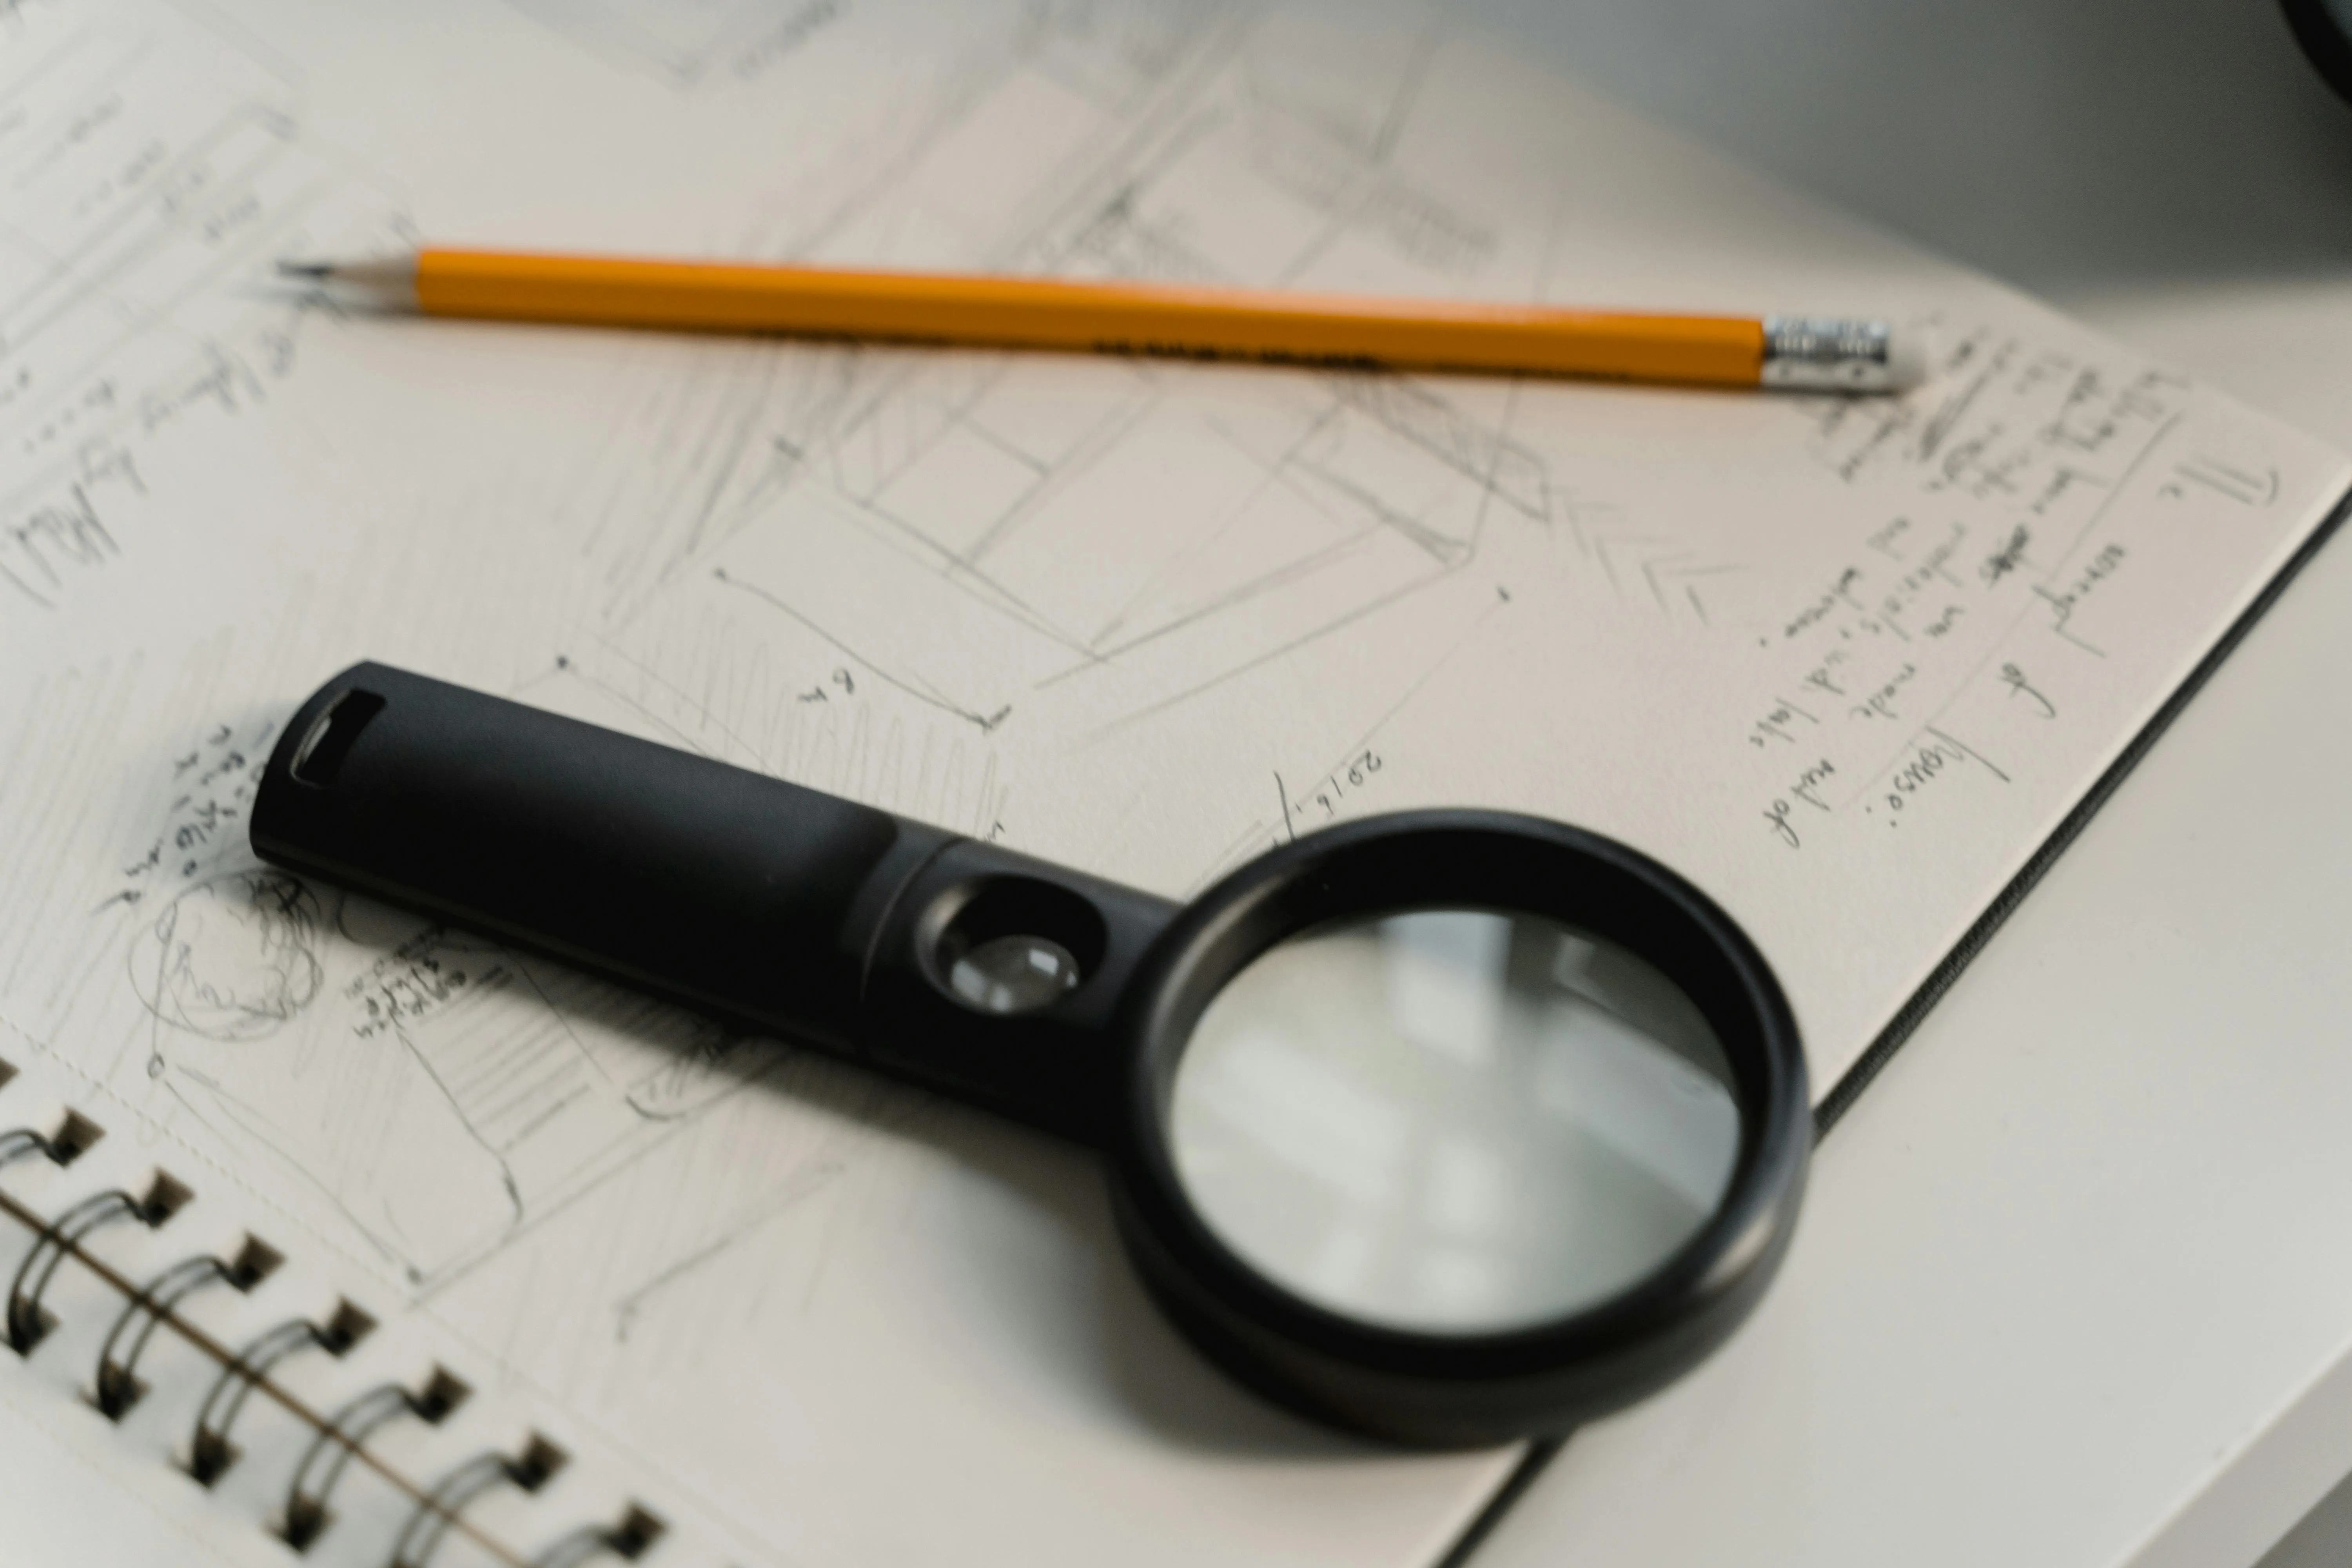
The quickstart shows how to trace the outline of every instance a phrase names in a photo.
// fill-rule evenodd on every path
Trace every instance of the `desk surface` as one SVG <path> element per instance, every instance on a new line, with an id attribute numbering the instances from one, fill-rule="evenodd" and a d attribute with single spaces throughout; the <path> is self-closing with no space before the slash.
<path id="1" fill-rule="evenodd" d="M 2340 541 L 2304 574 L 1827 1141 L 1792 1265 L 1757 1321 L 1714 1363 L 1664 1398 L 1579 1436 L 1478 1554 L 1485 1568 L 1580 1561 L 1622 1564 L 2249 1564 L 2352 1464 L 2352 1066 L 2342 1020 L 2352 1009 L 2352 846 L 2341 806 L 2352 751 L 2344 676 L 2352 667 L 2352 552 Z M 1987 268 L 2342 447 L 2352 434 L 2352 120 L 2301 63 L 2273 6 L 2254 0 L 1920 0 L 1896 8 L 1856 0 L 1484 1 L 1485 16 L 1617 98 L 1960 258 Z"/>

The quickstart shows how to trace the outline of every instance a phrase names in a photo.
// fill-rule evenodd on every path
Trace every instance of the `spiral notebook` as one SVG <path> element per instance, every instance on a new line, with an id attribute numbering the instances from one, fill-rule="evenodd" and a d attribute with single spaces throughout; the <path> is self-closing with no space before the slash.
<path id="1" fill-rule="evenodd" d="M 940 6 L 913 0 L 35 1 L 0 22 L 0 1265 L 11 1280 L 0 1373 L 0 1534 L 41 1561 L 359 1563 L 1437 1563 L 1498 1495 L 1517 1453 L 1406 1454 L 1358 1444 L 1263 1406 L 1200 1362 L 1141 1298 L 1084 1153 L 257 864 L 243 816 L 278 726 L 320 679 L 362 657 L 394 662 L 866 800 L 1176 896 L 1316 824 L 1421 804 L 1531 809 L 1624 838 L 1704 885 L 1753 932 L 1789 986 L 1821 1096 L 1848 1095 L 2321 533 L 2352 476 L 2343 458 L 2044 310 L 1630 120 L 1419 10 L 1139 0 Z M 1670 309 L 1877 312 L 1933 333 L 1934 377 L 1903 398 L 1855 401 L 369 320 L 278 283 L 276 259 L 418 240 L 1170 279 Z"/>
<path id="2" fill-rule="evenodd" d="M 321 1563 L 508 1564 L 635 1561 L 675 1536 L 664 1516 L 639 1502 L 626 1458 L 547 1435 L 564 1417 L 503 1386 L 496 1363 L 459 1340 L 393 1317 L 364 1281 L 347 1292 L 339 1261 L 280 1248 L 305 1240 L 183 1149 L 152 1147 L 153 1129 L 95 1088 L 32 1056 L 23 1069 L 0 1058 L 0 1229 L 10 1256 L 0 1435 L 8 1479 L 0 1489 L 13 1562 L 257 1561 L 257 1528 L 287 1552 Z"/>

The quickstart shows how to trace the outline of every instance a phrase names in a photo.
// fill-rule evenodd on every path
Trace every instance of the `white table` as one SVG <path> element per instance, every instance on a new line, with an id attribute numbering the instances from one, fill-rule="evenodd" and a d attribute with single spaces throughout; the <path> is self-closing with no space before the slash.
<path id="1" fill-rule="evenodd" d="M 1477 1568 L 1571 1563 L 1811 1568 L 2252 1564 L 2352 1467 L 2352 538 L 2322 552 L 1828 1139 L 1791 1264 L 1757 1319 L 1715 1363 L 1660 1400 L 1580 1435 L 1477 1553 Z M 1617 99 L 2033 291 L 2256 405 L 2352 448 L 2352 115 L 2308 72 L 2269 0 L 1483 0 L 1474 10 Z M 2273 1568 L 2352 1557 L 2324 1516 L 2277 1553 Z"/>

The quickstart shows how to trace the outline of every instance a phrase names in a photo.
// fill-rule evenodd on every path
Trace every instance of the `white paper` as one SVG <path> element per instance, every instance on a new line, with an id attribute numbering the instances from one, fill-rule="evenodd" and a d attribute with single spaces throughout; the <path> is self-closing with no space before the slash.
<path id="1" fill-rule="evenodd" d="M 1178 894 L 1322 822 L 1416 805 L 1508 805 L 1611 833 L 1679 868 L 1749 929 L 1786 982 L 1825 1093 L 2321 519 L 2348 479 L 2341 458 L 1987 283 L 1835 217 L 1448 33 L 1433 20 L 1147 4 L 1037 8 L 867 4 L 154 5 L 25 5 L 0 29 L 0 1016 L 267 1200 L 410 1312 L 480 1346 L 509 1379 L 640 1462 L 645 1502 L 753 1562 L 1430 1562 L 1506 1472 L 1511 1455 L 1402 1456 L 1343 1441 L 1266 1409 L 1199 1363 L 1139 1296 L 1085 1158 L 957 1109 L 685 1019 L 542 963 L 257 867 L 241 816 L 278 724 L 320 679 L 361 657 L 411 665 Z M 276 258 L 399 245 L 432 240 L 1146 277 L 1647 308 L 1883 313 L 1935 336 L 1937 378 L 1905 398 L 1869 401 L 723 340 L 351 317 L 274 282 Z"/>

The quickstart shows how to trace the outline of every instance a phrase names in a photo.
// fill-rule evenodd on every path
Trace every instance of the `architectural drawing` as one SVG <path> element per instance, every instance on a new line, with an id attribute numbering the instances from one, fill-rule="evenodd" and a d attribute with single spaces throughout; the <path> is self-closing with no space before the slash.
<path id="1" fill-rule="evenodd" d="M 846 667 L 987 736 L 1005 722 L 1113 727 L 1433 590 L 1482 608 L 1492 587 L 1462 584 L 1497 526 L 1539 535 L 1592 514 L 1596 500 L 1560 489 L 1543 454 L 1511 435 L 1507 388 L 1328 370 L 1202 371 L 1150 361 L 814 347 L 792 354 L 698 347 L 646 367 L 643 400 L 617 415 L 566 505 L 606 590 L 607 628 L 620 639 L 661 594 L 761 612 L 833 646 Z M 1499 237 L 1509 215 L 1459 210 L 1413 171 L 1394 166 L 1427 60 L 1427 37 L 1406 32 L 1382 58 L 1349 60 L 1345 82 L 1303 66 L 1312 48 L 1278 28 L 1250 30 L 1216 7 L 1092 6 L 1049 14 L 1020 47 L 915 119 L 922 129 L 890 171 L 789 247 L 911 263 L 979 259 L 1009 268 L 1255 284 L 1292 281 L 1351 253 L 1381 287 L 1451 293 L 1518 256 Z M 1660 560 L 1711 574 L 1652 520 L 1631 570 L 1658 580 Z M 1696 587 L 1677 577 L 1644 602 L 1688 616 Z M 1029 152 L 1018 165 L 975 163 L 976 150 L 1014 144 Z"/>

